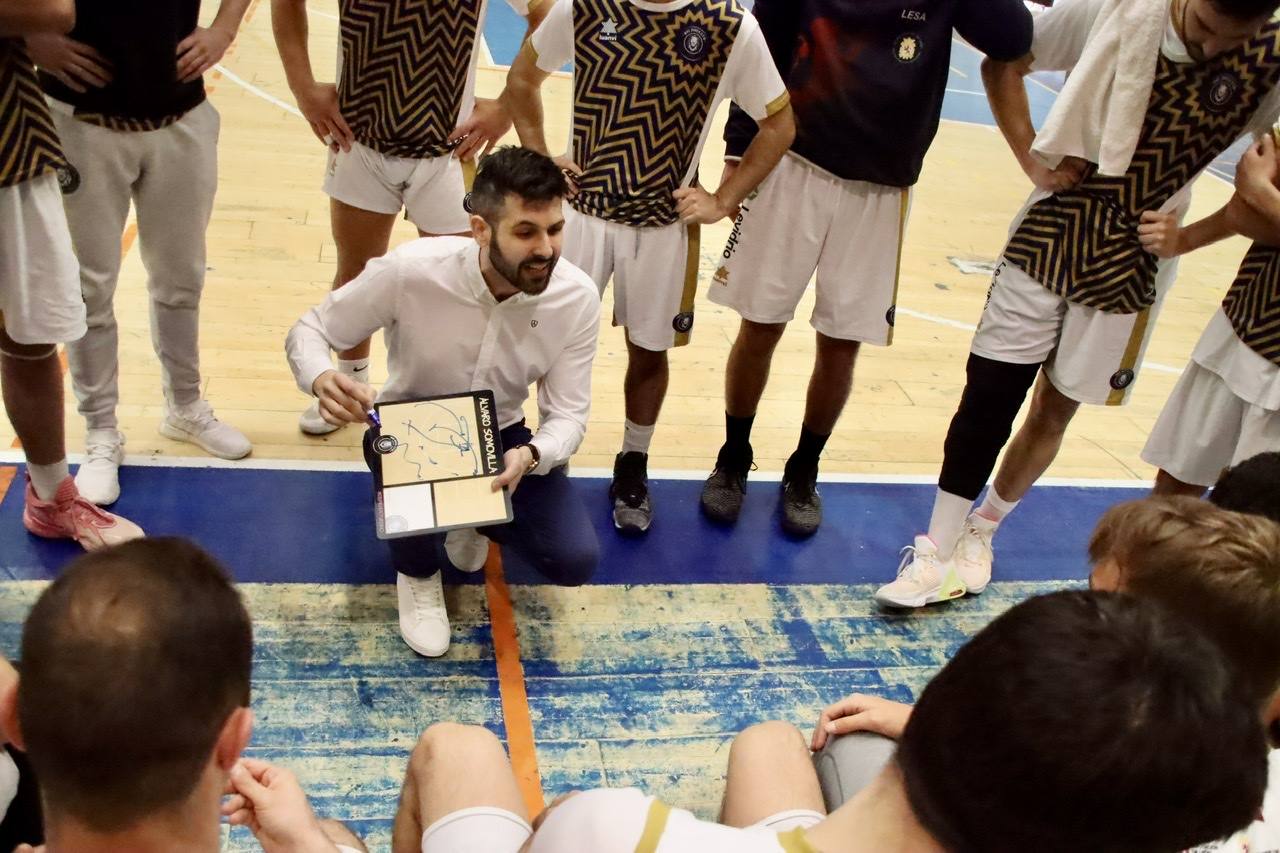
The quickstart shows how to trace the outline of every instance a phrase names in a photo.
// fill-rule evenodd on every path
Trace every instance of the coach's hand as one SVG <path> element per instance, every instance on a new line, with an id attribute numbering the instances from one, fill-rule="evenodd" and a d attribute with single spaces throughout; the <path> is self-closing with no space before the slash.
<path id="1" fill-rule="evenodd" d="M 364 423 L 367 419 L 367 414 L 375 399 L 375 392 L 370 386 L 330 369 L 319 375 L 313 383 L 312 390 L 318 400 L 320 414 L 325 421 L 336 426 L 340 426 L 350 423 Z"/>
<path id="2" fill-rule="evenodd" d="M 719 197 L 698 186 L 677 189 L 673 194 L 676 204 L 676 209 L 681 221 L 687 224 L 694 223 L 711 224 L 730 216 L 732 209 L 724 204 Z"/>
<path id="3" fill-rule="evenodd" d="M 872 732 L 896 741 L 901 738 L 911 714 L 912 706 L 873 696 L 853 694 L 823 709 L 811 740 L 811 750 L 817 752 L 825 746 L 830 737 L 860 731 Z"/>
<path id="4" fill-rule="evenodd" d="M 229 795 L 220 809 L 231 825 L 242 825 L 249 828 L 266 853 L 291 853 L 303 850 L 336 850 L 326 837 L 300 785 L 292 772 L 253 758 L 242 758 L 231 770 L 229 783 L 225 793 Z"/>
<path id="5" fill-rule="evenodd" d="M 234 39 L 234 33 L 218 26 L 213 26 L 206 28 L 197 26 L 195 30 L 178 44 L 176 49 L 178 79 L 184 83 L 196 80 L 221 60 Z"/>
<path id="6" fill-rule="evenodd" d="M 505 107 L 496 99 L 485 99 L 477 98 L 471 116 L 455 128 L 448 141 L 455 146 L 452 156 L 463 161 L 487 155 L 497 142 L 512 127 L 512 121 Z"/>
<path id="7" fill-rule="evenodd" d="M 534 461 L 533 454 L 527 445 L 522 445 L 505 452 L 503 458 L 505 467 L 503 472 L 495 478 L 491 490 L 495 492 L 505 486 L 509 487 L 510 494 L 514 495 L 520 483 Z"/>
<path id="8" fill-rule="evenodd" d="M 1028 155 L 1022 162 L 1022 167 L 1035 186 L 1043 190 L 1055 193 L 1070 190 L 1080 182 L 1088 165 L 1088 161 L 1075 157 L 1064 157 L 1056 168 L 1050 169 Z"/>
<path id="9" fill-rule="evenodd" d="M 112 80 L 111 63 L 91 46 L 64 35 L 51 33 L 41 33 L 25 36 L 25 42 L 31 59 L 40 69 L 47 72 L 73 91 L 84 94 L 90 88 L 102 88 Z"/>
<path id="10" fill-rule="evenodd" d="M 340 111 L 336 84 L 328 83 L 313 83 L 312 85 L 294 91 L 298 107 L 309 124 L 315 136 L 333 151 L 349 151 L 354 140 L 354 135 Z"/>
<path id="11" fill-rule="evenodd" d="M 1146 251 L 1160 258 L 1171 258 L 1184 253 L 1181 237 L 1182 231 L 1179 225 L 1177 216 L 1171 213 L 1164 213 L 1152 210 L 1143 211 L 1138 229 L 1139 242 Z"/>

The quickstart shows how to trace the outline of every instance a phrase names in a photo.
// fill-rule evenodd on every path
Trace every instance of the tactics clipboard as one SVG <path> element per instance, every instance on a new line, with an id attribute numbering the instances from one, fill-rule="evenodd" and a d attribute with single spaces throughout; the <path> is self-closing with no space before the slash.
<path id="1" fill-rule="evenodd" d="M 492 480 L 505 469 L 493 392 L 483 390 L 374 405 L 379 420 L 372 443 L 379 468 L 375 501 L 375 518 L 378 538 L 389 539 L 508 522 L 513 519 L 509 490 L 492 491 Z"/>

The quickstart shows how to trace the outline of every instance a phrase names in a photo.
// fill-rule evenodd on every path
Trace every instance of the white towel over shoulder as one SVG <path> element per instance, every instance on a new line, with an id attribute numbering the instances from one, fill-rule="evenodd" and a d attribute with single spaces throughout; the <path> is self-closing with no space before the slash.
<path id="1" fill-rule="evenodd" d="M 1075 156 L 1097 163 L 1103 175 L 1122 175 L 1127 171 L 1142 129 L 1170 7 L 1168 0 L 1060 0 L 1063 7 L 1078 6 L 1082 14 L 1093 14 L 1092 26 L 1088 29 L 1078 61 L 1063 69 L 1070 72 L 1062 90 L 1032 145 L 1032 152 L 1047 165 L 1055 168 L 1064 156 Z M 1035 68 L 1045 67 L 1040 61 L 1046 42 L 1072 38 L 1072 34 L 1057 31 L 1055 17 L 1073 10 L 1057 7 L 1037 20 Z"/>

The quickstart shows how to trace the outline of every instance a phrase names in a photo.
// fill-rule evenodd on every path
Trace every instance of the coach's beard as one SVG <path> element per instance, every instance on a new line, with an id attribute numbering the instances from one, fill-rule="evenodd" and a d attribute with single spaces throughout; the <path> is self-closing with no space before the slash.
<path id="1" fill-rule="evenodd" d="M 513 286 L 525 294 L 536 295 L 542 293 L 548 285 L 555 266 L 559 258 L 559 253 L 553 253 L 548 256 L 531 255 L 521 262 L 513 262 L 508 260 L 500 245 L 495 233 L 489 245 L 489 260 L 494 269 Z"/>

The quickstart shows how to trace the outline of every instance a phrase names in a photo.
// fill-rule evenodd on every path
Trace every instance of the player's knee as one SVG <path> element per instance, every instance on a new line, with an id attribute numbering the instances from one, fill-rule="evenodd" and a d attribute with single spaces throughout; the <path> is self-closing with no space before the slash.
<path id="1" fill-rule="evenodd" d="M 740 323 L 739 340 L 742 344 L 755 348 L 760 347 L 766 347 L 772 349 L 782 339 L 787 323 L 760 323 L 743 318 Z"/>
<path id="2" fill-rule="evenodd" d="M 467 756 L 483 750 L 502 749 L 501 743 L 496 736 L 483 727 L 449 722 L 431 724 L 420 736 L 410 758 L 411 769 L 421 771 L 454 755 L 464 762 Z"/>
<path id="3" fill-rule="evenodd" d="M 752 725 L 740 732 L 733 740 L 730 752 L 731 760 L 762 754 L 776 754 L 781 751 L 791 751 L 797 749 L 808 749 L 803 735 L 795 725 L 783 721 L 773 720 Z"/>
<path id="4" fill-rule="evenodd" d="M 1061 435 L 1065 432 L 1079 407 L 1078 403 L 1062 394 L 1046 381 L 1036 390 L 1027 419 L 1027 426 L 1040 434 L 1051 435 Z"/>
<path id="5" fill-rule="evenodd" d="M 57 356 L 57 345 L 52 343 L 28 344 L 19 343 L 11 338 L 4 328 L 0 326 L 0 355 L 20 361 L 42 361 Z"/>

